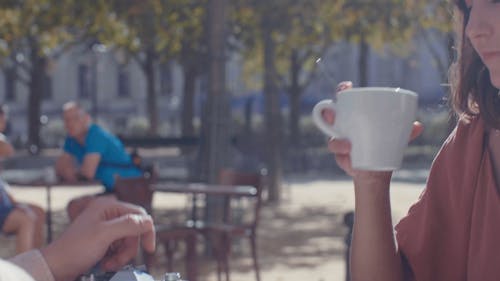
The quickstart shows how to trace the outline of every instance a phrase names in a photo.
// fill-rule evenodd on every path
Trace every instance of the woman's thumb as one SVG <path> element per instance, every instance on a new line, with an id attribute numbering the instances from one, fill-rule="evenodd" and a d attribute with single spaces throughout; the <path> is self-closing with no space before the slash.
<path id="1" fill-rule="evenodd" d="M 410 141 L 414 140 L 416 138 L 422 133 L 424 128 L 422 123 L 416 121 L 413 123 L 413 127 L 410 136 Z"/>

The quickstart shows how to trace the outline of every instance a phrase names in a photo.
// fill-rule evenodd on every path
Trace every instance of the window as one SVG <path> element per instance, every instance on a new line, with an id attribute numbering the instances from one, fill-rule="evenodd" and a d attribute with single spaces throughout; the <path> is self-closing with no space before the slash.
<path id="1" fill-rule="evenodd" d="M 119 97 L 129 97 L 130 95 L 130 84 L 129 73 L 123 68 L 119 68 L 118 73 L 118 80 L 117 78 L 118 84 L 118 93 L 117 93 Z"/>
<path id="2" fill-rule="evenodd" d="M 210 86 L 208 78 L 208 74 L 207 76 L 206 74 L 201 76 L 200 77 L 198 81 L 199 88 L 199 92 L 201 95 L 208 96 L 209 86 Z"/>
<path id="3" fill-rule="evenodd" d="M 16 68 L 14 67 L 8 67 L 10 68 L 6 68 L 4 73 L 5 75 L 5 100 L 8 101 L 15 101 L 16 93 L 16 80 L 17 82 L 16 73 Z"/>
<path id="4" fill-rule="evenodd" d="M 169 96 L 171 95 L 173 90 L 172 87 L 172 74 L 170 66 L 170 64 L 166 63 L 160 65 L 160 95 L 163 96 Z"/>
<path id="5" fill-rule="evenodd" d="M 80 64 L 78 67 L 78 97 L 84 99 L 85 99 L 90 97 L 90 73 L 89 68 L 88 66 L 84 64 Z"/>
<path id="6" fill-rule="evenodd" d="M 115 126 L 115 130 L 120 131 L 125 131 L 127 126 L 127 118 L 125 117 L 118 117 L 114 120 Z"/>

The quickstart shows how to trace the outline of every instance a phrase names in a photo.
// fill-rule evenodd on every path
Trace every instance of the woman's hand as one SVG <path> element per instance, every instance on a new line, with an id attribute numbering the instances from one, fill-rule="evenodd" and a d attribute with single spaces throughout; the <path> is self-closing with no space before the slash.
<path id="1" fill-rule="evenodd" d="M 380 181 L 387 182 L 390 178 L 393 172 L 366 171 L 353 169 L 351 163 L 351 144 L 349 140 L 332 138 L 328 143 L 328 148 L 335 156 L 336 161 L 339 167 L 352 177 L 355 182 L 362 181 L 360 182 L 368 184 L 374 181 L 378 182 Z M 410 138 L 410 141 L 414 139 L 421 134 L 423 127 L 421 123 L 417 121 L 413 123 L 413 127 Z M 335 113 L 330 110 L 323 110 L 322 115 L 326 122 L 333 125 L 335 121 Z M 339 83 L 337 87 L 336 92 L 348 89 L 353 87 L 352 82 L 348 81 Z"/>
<path id="2" fill-rule="evenodd" d="M 54 276 L 56 281 L 73 280 L 79 275 L 87 271 L 98 262 L 104 270 L 117 270 L 130 261 L 137 253 L 140 241 L 146 251 L 153 252 L 155 248 L 155 233 L 152 219 L 141 207 L 118 201 L 112 198 L 97 198 L 86 208 L 57 240 L 41 250 Z"/>

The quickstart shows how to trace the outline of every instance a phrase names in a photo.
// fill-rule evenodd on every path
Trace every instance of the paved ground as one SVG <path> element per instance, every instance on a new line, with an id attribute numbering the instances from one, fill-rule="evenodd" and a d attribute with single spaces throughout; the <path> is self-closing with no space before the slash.
<path id="1" fill-rule="evenodd" d="M 346 232 L 343 222 L 343 214 L 354 208 L 352 183 L 345 176 L 338 176 L 331 179 L 322 179 L 318 176 L 308 176 L 298 176 L 287 179 L 284 189 L 285 198 L 282 203 L 276 206 L 265 206 L 262 215 L 262 223 L 259 234 L 259 248 L 262 280 L 267 281 L 296 280 L 344 280 L 345 269 L 344 256 L 345 252 L 344 239 Z M 400 171 L 396 174 L 391 191 L 393 217 L 395 221 L 405 214 L 411 202 L 415 201 L 422 189 L 426 175 L 426 169 L 415 169 Z M 91 193 L 101 190 L 97 187 L 58 189 L 53 189 L 53 202 L 56 237 L 68 223 L 63 209 L 70 198 L 85 193 Z M 231 276 L 233 281 L 255 281 L 249 257 L 249 249 L 244 240 L 235 244 L 235 250 L 231 264 L 233 271 Z M 177 214 L 186 207 L 187 199 L 182 195 L 157 194 L 154 200 L 154 206 L 159 215 Z M 14 187 L 13 192 L 15 197 L 21 200 L 33 202 L 45 207 L 45 194 L 43 189 Z M 217 280 L 214 272 L 215 264 L 210 258 L 201 258 L 200 281 Z M 7 257 L 13 253 L 13 238 L 0 237 L 1 257 Z M 153 272 L 157 278 L 165 270 L 160 266 Z M 182 271 L 182 264 L 176 264 L 176 268 Z M 159 262 L 163 261 L 160 255 Z"/>

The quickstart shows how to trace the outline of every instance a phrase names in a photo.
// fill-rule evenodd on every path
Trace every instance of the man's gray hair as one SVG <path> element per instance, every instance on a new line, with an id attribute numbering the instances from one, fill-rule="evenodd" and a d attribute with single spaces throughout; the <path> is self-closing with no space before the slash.
<path id="1" fill-rule="evenodd" d="M 77 102 L 78 101 L 69 101 L 65 103 L 64 103 L 62 107 L 63 111 L 64 112 L 72 108 L 76 108 L 77 109 L 83 113 L 87 113 L 86 109 L 82 104 Z"/>

